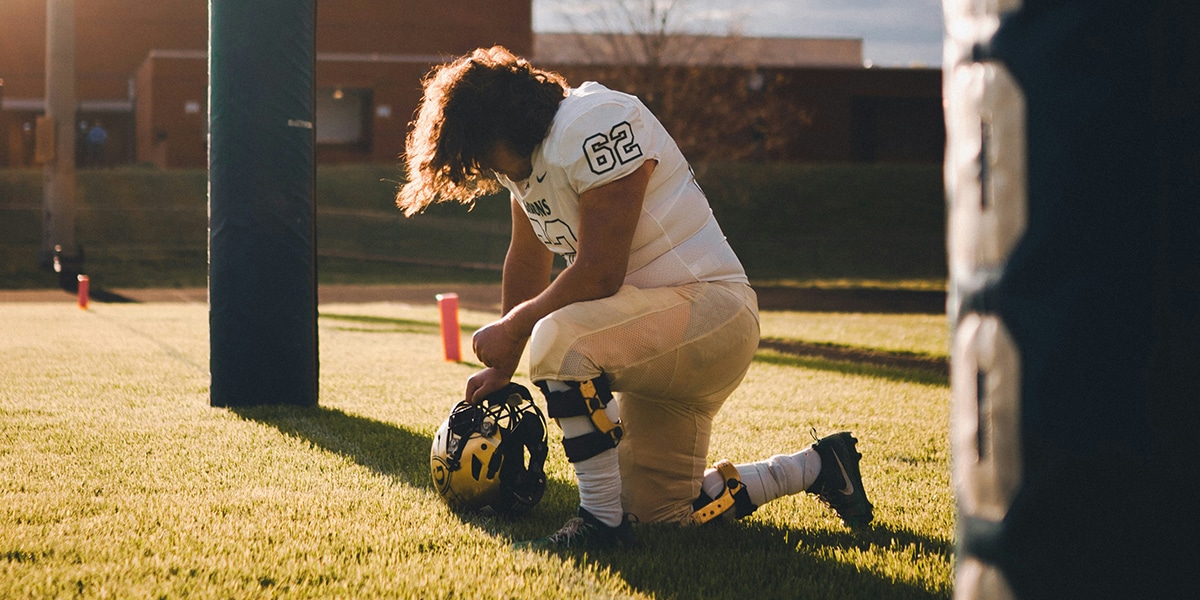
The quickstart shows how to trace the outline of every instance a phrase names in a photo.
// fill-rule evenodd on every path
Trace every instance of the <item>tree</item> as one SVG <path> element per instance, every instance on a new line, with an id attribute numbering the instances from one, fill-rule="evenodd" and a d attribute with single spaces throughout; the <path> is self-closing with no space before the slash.
<path id="1" fill-rule="evenodd" d="M 808 115 L 771 91 L 780 78 L 767 76 L 737 51 L 745 39 L 740 32 L 745 13 L 723 15 L 723 33 L 695 34 L 696 29 L 712 29 L 719 22 L 706 17 L 696 0 L 602 0 L 583 7 L 571 5 L 574 12 L 563 15 L 573 41 L 570 58 L 573 68 L 561 69 L 570 76 L 576 74 L 601 81 L 638 96 L 658 116 L 690 159 L 703 162 L 769 158 L 773 147 L 794 136 L 796 128 L 812 125 Z"/>

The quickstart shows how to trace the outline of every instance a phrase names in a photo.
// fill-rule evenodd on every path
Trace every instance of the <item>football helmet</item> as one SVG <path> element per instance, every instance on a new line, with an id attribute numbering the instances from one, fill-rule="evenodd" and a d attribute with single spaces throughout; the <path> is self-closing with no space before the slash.
<path id="1" fill-rule="evenodd" d="M 478 405 L 463 401 L 457 404 L 435 434 L 431 452 L 431 469 L 434 486 L 440 496 L 453 510 L 482 512 L 513 516 L 526 512 L 541 500 L 546 486 L 544 467 L 548 451 L 545 416 L 534 402 L 528 389 L 518 384 L 512 383 L 487 396 Z"/>

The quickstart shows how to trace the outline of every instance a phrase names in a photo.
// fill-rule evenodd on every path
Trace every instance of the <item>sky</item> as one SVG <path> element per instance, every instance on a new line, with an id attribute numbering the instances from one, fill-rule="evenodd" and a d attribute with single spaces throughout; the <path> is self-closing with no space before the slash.
<path id="1" fill-rule="evenodd" d="M 876 66 L 940 66 L 942 61 L 942 0 L 674 0 L 675 6 L 669 14 L 676 24 L 674 30 L 698 33 L 723 34 L 733 29 L 747 36 L 783 37 L 848 37 L 864 39 L 864 61 Z M 535 31 L 559 32 L 613 29 L 613 19 L 596 16 L 600 7 L 620 2 L 633 6 L 643 5 L 652 0 L 533 0 L 533 27 Z M 661 5 L 672 0 L 658 0 Z"/>

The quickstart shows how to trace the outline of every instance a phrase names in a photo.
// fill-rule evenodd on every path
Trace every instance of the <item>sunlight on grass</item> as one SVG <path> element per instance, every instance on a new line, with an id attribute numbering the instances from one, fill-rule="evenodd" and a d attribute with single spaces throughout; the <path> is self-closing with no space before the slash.
<path id="1" fill-rule="evenodd" d="M 0 304 L 0 597 L 95 596 L 140 597 L 517 597 L 521 598 L 684 597 L 924 598 L 949 596 L 954 519 L 947 446 L 948 392 L 946 385 L 758 361 L 716 420 L 711 457 L 748 461 L 811 444 L 810 427 L 822 435 L 849 428 L 861 441 L 865 482 L 877 508 L 877 522 L 868 530 L 852 533 L 809 495 L 783 499 L 730 526 L 688 530 L 644 526 L 639 550 L 550 555 L 509 550 L 509 542 L 547 533 L 573 513 L 578 497 L 553 427 L 547 498 L 528 516 L 517 521 L 451 514 L 439 501 L 427 476 L 430 437 L 478 365 L 443 361 L 435 307 L 392 304 L 322 305 L 320 408 L 265 407 L 231 410 L 208 407 L 207 306 L 195 304 L 95 305 L 86 312 L 65 304 Z M 777 335 L 807 340 L 822 316 L 767 315 Z M 936 327 L 918 320 L 886 325 L 916 341 Z M 469 355 L 469 332 L 495 316 L 463 310 L 464 347 Z M 865 344 L 858 333 L 838 333 L 840 342 Z M 827 325 L 837 331 L 853 331 L 853 325 Z M 830 321 L 858 322 L 829 314 Z"/>
<path id="2" fill-rule="evenodd" d="M 890 351 L 912 352 L 933 356 L 947 356 L 949 340 L 948 324 L 945 315 L 834 313 L 770 311 L 761 314 L 762 336 L 830 343 Z"/>

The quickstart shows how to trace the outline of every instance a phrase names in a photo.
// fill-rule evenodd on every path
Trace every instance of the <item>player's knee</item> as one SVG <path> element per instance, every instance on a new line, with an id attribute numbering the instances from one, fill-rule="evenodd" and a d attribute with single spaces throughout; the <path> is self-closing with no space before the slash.
<path id="1" fill-rule="evenodd" d="M 739 472 L 729 460 L 722 460 L 716 464 L 714 469 L 705 474 L 705 484 L 710 477 L 720 478 L 720 492 L 712 496 L 704 490 L 710 486 L 703 485 L 699 496 L 693 503 L 692 523 L 698 525 L 708 523 L 719 517 L 728 520 L 743 518 L 754 512 L 758 507 L 751 501 L 747 487 L 742 483 Z"/>
<path id="2" fill-rule="evenodd" d="M 614 399 L 606 379 L 601 376 L 590 380 L 579 382 L 560 382 L 568 388 L 552 390 L 549 381 L 536 382 L 547 399 L 547 414 L 552 418 L 560 420 L 575 417 L 585 417 L 591 422 L 592 430 L 581 435 L 564 438 L 563 445 L 569 462 L 574 463 L 586 460 L 617 446 L 624 435 L 624 429 L 619 419 L 613 420 L 605 409 Z"/>

